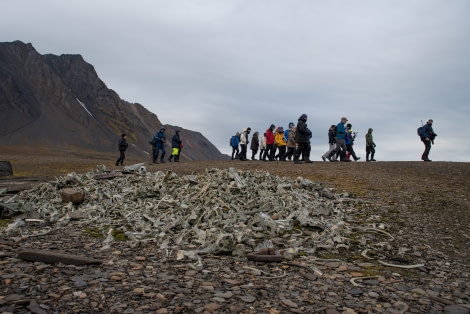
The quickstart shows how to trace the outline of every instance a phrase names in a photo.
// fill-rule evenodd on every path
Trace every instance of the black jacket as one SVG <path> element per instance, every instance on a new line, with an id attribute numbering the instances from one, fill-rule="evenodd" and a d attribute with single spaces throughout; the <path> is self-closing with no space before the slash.
<path id="1" fill-rule="evenodd" d="M 181 140 L 178 131 L 172 138 L 172 148 L 180 148 L 180 145 L 182 141 Z"/>
<path id="2" fill-rule="evenodd" d="M 330 128 L 328 132 L 329 144 L 335 144 L 336 142 L 336 132 Z"/>
<path id="3" fill-rule="evenodd" d="M 296 143 L 302 144 L 306 144 L 309 143 L 309 140 L 312 134 L 312 133 L 307 127 L 306 121 L 302 119 L 299 119 L 297 124 L 296 137 L 295 139 Z"/>
<path id="4" fill-rule="evenodd" d="M 119 151 L 126 151 L 126 150 L 128 146 L 128 145 L 127 141 L 123 138 L 121 138 L 119 142 Z"/>

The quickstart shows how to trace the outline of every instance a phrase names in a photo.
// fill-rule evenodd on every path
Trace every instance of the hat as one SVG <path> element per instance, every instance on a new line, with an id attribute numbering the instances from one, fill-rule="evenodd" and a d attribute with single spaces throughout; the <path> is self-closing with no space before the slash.
<path id="1" fill-rule="evenodd" d="M 299 119 L 306 120 L 307 120 L 307 115 L 306 114 L 302 114 Z"/>
<path id="2" fill-rule="evenodd" d="M 345 117 L 342 117 L 341 120 L 345 120 L 347 121 L 349 120 Z"/>

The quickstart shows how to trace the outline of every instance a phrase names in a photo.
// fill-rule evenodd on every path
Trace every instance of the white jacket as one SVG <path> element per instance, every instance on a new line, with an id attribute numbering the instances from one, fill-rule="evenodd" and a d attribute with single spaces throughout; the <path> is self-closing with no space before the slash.
<path id="1" fill-rule="evenodd" d="M 247 130 L 245 129 L 243 129 L 240 136 L 240 144 L 242 145 L 246 145 L 247 143 Z"/>

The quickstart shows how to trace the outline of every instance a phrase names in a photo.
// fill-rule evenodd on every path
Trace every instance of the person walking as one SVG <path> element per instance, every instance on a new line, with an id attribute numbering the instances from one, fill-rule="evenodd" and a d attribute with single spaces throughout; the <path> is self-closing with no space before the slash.
<path id="1" fill-rule="evenodd" d="M 421 138 L 421 140 L 424 144 L 425 145 L 425 149 L 421 157 L 422 160 L 426 162 L 430 162 L 429 156 L 430 150 L 432 145 L 434 145 L 434 140 L 437 135 L 434 131 L 432 125 L 434 120 L 430 119 L 429 119 L 425 125 L 421 128 L 420 127 L 420 132 L 419 134 Z"/>
<path id="2" fill-rule="evenodd" d="M 232 151 L 231 160 L 237 159 L 239 156 L 239 149 L 240 137 L 240 133 L 238 132 L 237 131 L 236 135 L 232 136 L 230 143 L 232 148 Z"/>
<path id="3" fill-rule="evenodd" d="M 308 128 L 306 123 L 307 119 L 307 114 L 302 114 L 298 120 L 296 131 L 296 135 L 295 140 L 298 146 L 294 156 L 294 164 L 299 164 L 303 163 L 299 160 L 300 155 L 302 154 L 306 163 L 313 163 L 309 158 L 310 139 L 312 132 Z"/>
<path id="4" fill-rule="evenodd" d="M 321 157 L 323 161 L 329 160 L 330 161 L 337 159 L 335 158 L 335 154 L 332 154 L 334 151 L 336 147 L 336 125 L 331 125 L 328 131 L 329 150 Z"/>
<path id="5" fill-rule="evenodd" d="M 179 153 L 180 147 L 182 143 L 180 136 L 180 130 L 176 130 L 174 135 L 172 138 L 172 152 L 168 160 L 169 160 L 170 163 L 174 157 L 174 159 L 175 162 L 179 162 Z"/>
<path id="6" fill-rule="evenodd" d="M 118 150 L 119 148 L 120 155 L 118 159 L 115 164 L 117 166 L 118 166 L 120 162 L 121 167 L 125 158 L 125 151 L 127 150 L 128 144 L 126 140 L 126 135 L 122 133 L 121 138 L 119 141 Z"/>
<path id="7" fill-rule="evenodd" d="M 349 156 L 352 156 L 354 160 L 354 161 L 358 161 L 360 158 L 361 157 L 357 157 L 353 148 L 354 142 L 356 136 L 356 132 L 353 132 L 352 129 L 352 125 L 349 123 L 348 123 L 345 130 L 345 142 L 347 150 L 348 157 L 345 159 L 350 160 Z"/>
<path id="8" fill-rule="evenodd" d="M 340 157 L 340 161 L 347 161 L 346 156 L 346 152 L 347 150 L 345 142 L 345 123 L 349 120 L 345 117 L 342 117 L 340 122 L 337 124 L 336 129 L 336 147 L 334 153 L 335 155 Z"/>
<path id="9" fill-rule="evenodd" d="M 373 130 L 372 128 L 369 128 L 368 131 L 365 136 L 366 140 L 366 162 L 373 161 L 377 161 L 374 159 L 376 143 L 374 143 L 372 134 Z M 370 158 L 369 160 L 369 156 L 370 154 Z"/>
<path id="10" fill-rule="evenodd" d="M 275 143 L 279 154 L 275 155 L 275 159 L 279 159 L 281 161 L 285 161 L 284 156 L 286 152 L 286 142 L 284 138 L 284 132 L 283 127 L 279 126 L 276 132 L 275 137 Z"/>
<path id="11" fill-rule="evenodd" d="M 160 158 L 160 163 L 165 163 L 164 158 L 166 152 L 165 149 L 166 138 L 165 133 L 166 128 L 162 126 L 158 132 L 155 135 L 153 139 L 155 144 L 155 149 L 153 159 L 153 163 L 158 163 L 158 159 L 160 150 L 161 150 L 162 154 Z"/>
<path id="12" fill-rule="evenodd" d="M 274 144 L 275 140 L 273 131 L 275 130 L 275 126 L 276 125 L 272 124 L 271 125 L 266 131 L 266 148 L 265 152 L 263 156 L 263 161 L 266 161 L 266 158 L 267 156 L 269 161 L 273 161 L 274 159 Z"/>
<path id="13" fill-rule="evenodd" d="M 251 129 L 249 126 L 247 129 L 243 129 L 241 134 L 240 137 L 240 143 L 241 151 L 239 155 L 240 157 L 240 161 L 246 161 L 247 159 L 247 146 L 249 143 L 249 134 L 251 130 Z"/>
<path id="14" fill-rule="evenodd" d="M 253 135 L 251 143 L 250 148 L 252 152 L 251 160 L 256 160 L 256 158 L 255 157 L 258 151 L 260 145 L 259 140 L 259 133 L 257 130 Z"/>
<path id="15" fill-rule="evenodd" d="M 291 161 L 295 153 L 296 148 L 297 146 L 295 140 L 296 128 L 295 124 L 292 123 L 292 124 L 288 131 L 287 140 L 287 145 L 286 143 L 287 150 L 284 156 L 283 157 L 284 160 L 288 160 Z"/>
<path id="16" fill-rule="evenodd" d="M 259 160 L 262 160 L 263 158 L 263 156 L 266 150 L 266 133 L 264 133 L 261 138 L 260 145 L 260 149 Z"/>

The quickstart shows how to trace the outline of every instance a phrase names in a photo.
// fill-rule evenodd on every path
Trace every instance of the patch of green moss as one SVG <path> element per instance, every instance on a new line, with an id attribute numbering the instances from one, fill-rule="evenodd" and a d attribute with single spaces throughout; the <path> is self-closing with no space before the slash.
<path id="1" fill-rule="evenodd" d="M 360 255 L 353 255 L 349 256 L 350 259 L 356 261 L 364 261 L 365 259 L 362 255 L 358 254 Z"/>
<path id="2" fill-rule="evenodd" d="M 6 227 L 13 222 L 12 220 L 8 219 L 0 219 L 0 227 Z"/>
<path id="3" fill-rule="evenodd" d="M 128 239 L 128 238 L 122 230 L 118 230 L 114 229 L 112 232 L 112 235 L 115 240 L 120 241 L 124 241 Z"/>
<path id="4" fill-rule="evenodd" d="M 382 267 L 378 266 L 373 266 L 375 267 L 370 267 L 365 269 L 361 269 L 361 271 L 360 271 L 365 277 L 378 276 L 383 276 L 384 274 L 387 270 Z"/>
<path id="5" fill-rule="evenodd" d="M 103 234 L 101 232 L 98 228 L 90 229 L 91 228 L 86 228 L 84 231 L 84 233 L 91 236 L 95 238 L 103 238 Z"/>

